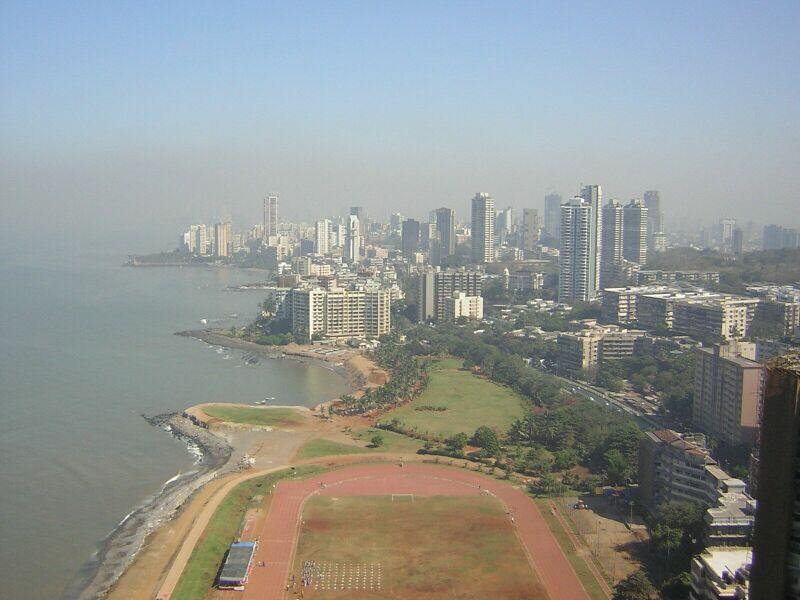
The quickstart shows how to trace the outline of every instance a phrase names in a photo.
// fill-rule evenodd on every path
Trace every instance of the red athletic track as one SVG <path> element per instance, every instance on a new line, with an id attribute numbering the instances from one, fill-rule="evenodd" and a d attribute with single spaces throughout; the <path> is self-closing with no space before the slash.
<path id="1" fill-rule="evenodd" d="M 383 465 L 372 464 L 343 468 L 298 481 L 285 480 L 278 483 L 262 530 L 254 565 L 263 560 L 265 567 L 253 566 L 244 594 L 244 600 L 282 600 L 296 543 L 299 517 L 304 501 L 313 494 L 336 496 L 361 496 L 411 493 L 422 496 L 442 495 L 453 496 L 477 495 L 488 491 L 502 501 L 514 517 L 517 531 L 535 571 L 552 600 L 588 600 L 589 597 L 546 524 L 537 507 L 525 493 L 507 484 L 464 469 L 427 464 Z"/>

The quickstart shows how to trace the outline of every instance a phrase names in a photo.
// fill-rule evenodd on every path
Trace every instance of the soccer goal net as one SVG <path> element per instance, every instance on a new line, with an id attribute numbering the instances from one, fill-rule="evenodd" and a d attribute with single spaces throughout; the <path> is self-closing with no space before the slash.
<path id="1" fill-rule="evenodd" d="M 414 494 L 391 494 L 391 500 L 393 503 L 397 501 L 400 502 L 405 501 L 409 501 L 414 502 Z"/>

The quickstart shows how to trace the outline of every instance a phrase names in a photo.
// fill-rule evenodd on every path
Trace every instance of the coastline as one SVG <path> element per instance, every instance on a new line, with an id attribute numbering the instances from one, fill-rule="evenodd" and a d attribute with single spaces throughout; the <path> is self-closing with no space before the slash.
<path id="1" fill-rule="evenodd" d="M 137 506 L 100 542 L 98 550 L 90 557 L 66 591 L 63 597 L 70 600 L 88 600 L 105 596 L 138 555 L 151 533 L 176 516 L 197 491 L 220 474 L 229 461 L 232 450 L 225 440 L 198 425 L 182 413 L 170 413 L 151 417 L 141 416 L 152 425 L 167 430 L 172 435 L 185 442 L 190 453 L 193 448 L 201 454 L 195 468 L 185 473 L 180 473 L 163 484 L 160 490 L 145 499 Z"/>
<path id="2" fill-rule="evenodd" d="M 359 352 L 351 349 L 338 349 L 336 354 L 322 354 L 314 346 L 291 343 L 284 346 L 270 346 L 232 337 L 218 329 L 178 331 L 175 335 L 197 339 L 211 345 L 241 350 L 264 358 L 293 360 L 305 364 L 316 364 L 334 372 L 345 378 L 350 388 L 350 393 L 356 393 L 365 388 L 383 384 L 382 376 L 375 374 L 386 373 L 367 360 L 361 365 L 357 364 L 359 357 L 363 358 Z M 329 404 L 329 400 L 321 404 Z"/>
<path id="3" fill-rule="evenodd" d="M 223 437 L 213 433 L 194 417 L 189 406 L 184 412 L 142 417 L 152 425 L 167 430 L 172 435 L 186 442 L 188 451 L 196 450 L 201 456 L 193 470 L 177 475 L 163 484 L 160 490 L 145 499 L 128 514 L 99 544 L 99 548 L 84 565 L 64 594 L 66 600 L 88 600 L 113 595 L 116 584 L 146 547 L 151 536 L 167 524 L 174 521 L 212 481 L 219 480 L 233 471 L 230 460 L 233 449 Z M 197 339 L 212 345 L 236 349 L 265 358 L 274 359 L 286 358 L 305 364 L 315 364 L 332 371 L 343 377 L 353 393 L 378 384 L 371 382 L 373 370 L 383 372 L 355 351 L 345 350 L 335 356 L 325 356 L 314 352 L 312 348 L 294 344 L 279 347 L 265 346 L 228 336 L 212 329 L 178 332 L 174 335 Z M 308 410 L 315 411 L 336 399 L 330 399 Z M 352 364 L 355 357 L 359 357 L 364 364 Z"/>

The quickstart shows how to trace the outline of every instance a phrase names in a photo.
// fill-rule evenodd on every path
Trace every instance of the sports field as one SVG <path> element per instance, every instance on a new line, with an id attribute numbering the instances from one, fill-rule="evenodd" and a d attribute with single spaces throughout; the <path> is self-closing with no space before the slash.
<path id="1" fill-rule="evenodd" d="M 506 483 L 469 470 L 433 464 L 406 463 L 400 464 L 358 464 L 320 473 L 310 478 L 279 481 L 258 538 L 260 542 L 242 600 L 284 600 L 298 597 L 375 599 L 382 598 L 497 598 L 567 600 L 588 600 L 588 595 L 533 501 L 525 492 Z M 294 589 L 287 594 L 286 585 L 292 585 L 294 575 Z"/>
<path id="2" fill-rule="evenodd" d="M 233 423 L 261 426 L 269 426 L 286 427 L 299 425 L 305 422 L 306 418 L 300 411 L 291 408 L 271 407 L 247 407 L 231 405 L 214 404 L 201 407 L 202 411 L 210 417 Z"/>
<path id="3" fill-rule="evenodd" d="M 414 428 L 420 433 L 428 433 L 443 438 L 462 432 L 471 435 L 481 424 L 493 427 L 504 433 L 516 419 L 524 416 L 525 412 L 521 397 L 510 389 L 461 369 L 461 361 L 453 359 L 444 359 L 435 362 L 429 366 L 429 381 L 422 395 L 409 403 L 389 412 L 380 421 L 385 423 L 397 418 L 405 427 Z"/>
<path id="4" fill-rule="evenodd" d="M 547 597 L 534 574 L 501 503 L 491 496 L 433 497 L 386 496 L 350 497 L 315 496 L 308 500 L 303 510 L 299 541 L 292 572 L 300 575 L 305 561 L 313 561 L 311 584 L 304 588 L 305 598 L 450 598 L 543 599 Z"/>

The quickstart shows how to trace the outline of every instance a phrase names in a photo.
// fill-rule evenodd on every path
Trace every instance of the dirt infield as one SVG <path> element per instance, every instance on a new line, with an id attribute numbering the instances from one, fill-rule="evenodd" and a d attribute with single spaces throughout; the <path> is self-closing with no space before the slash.
<path id="1" fill-rule="evenodd" d="M 371 464 L 349 467 L 332 471 L 304 480 L 278 482 L 260 538 L 255 563 L 264 562 L 264 567 L 254 566 L 244 593 L 245 600 L 282 600 L 296 545 L 300 513 L 306 499 L 315 494 L 330 496 L 360 496 L 402 494 L 413 494 L 421 496 L 465 496 L 489 493 L 501 501 L 512 515 L 518 536 L 538 577 L 552 600 L 588 600 L 588 596 L 571 566 L 563 554 L 536 506 L 525 493 L 507 484 L 468 470 L 436 465 L 408 464 L 404 466 Z"/>

